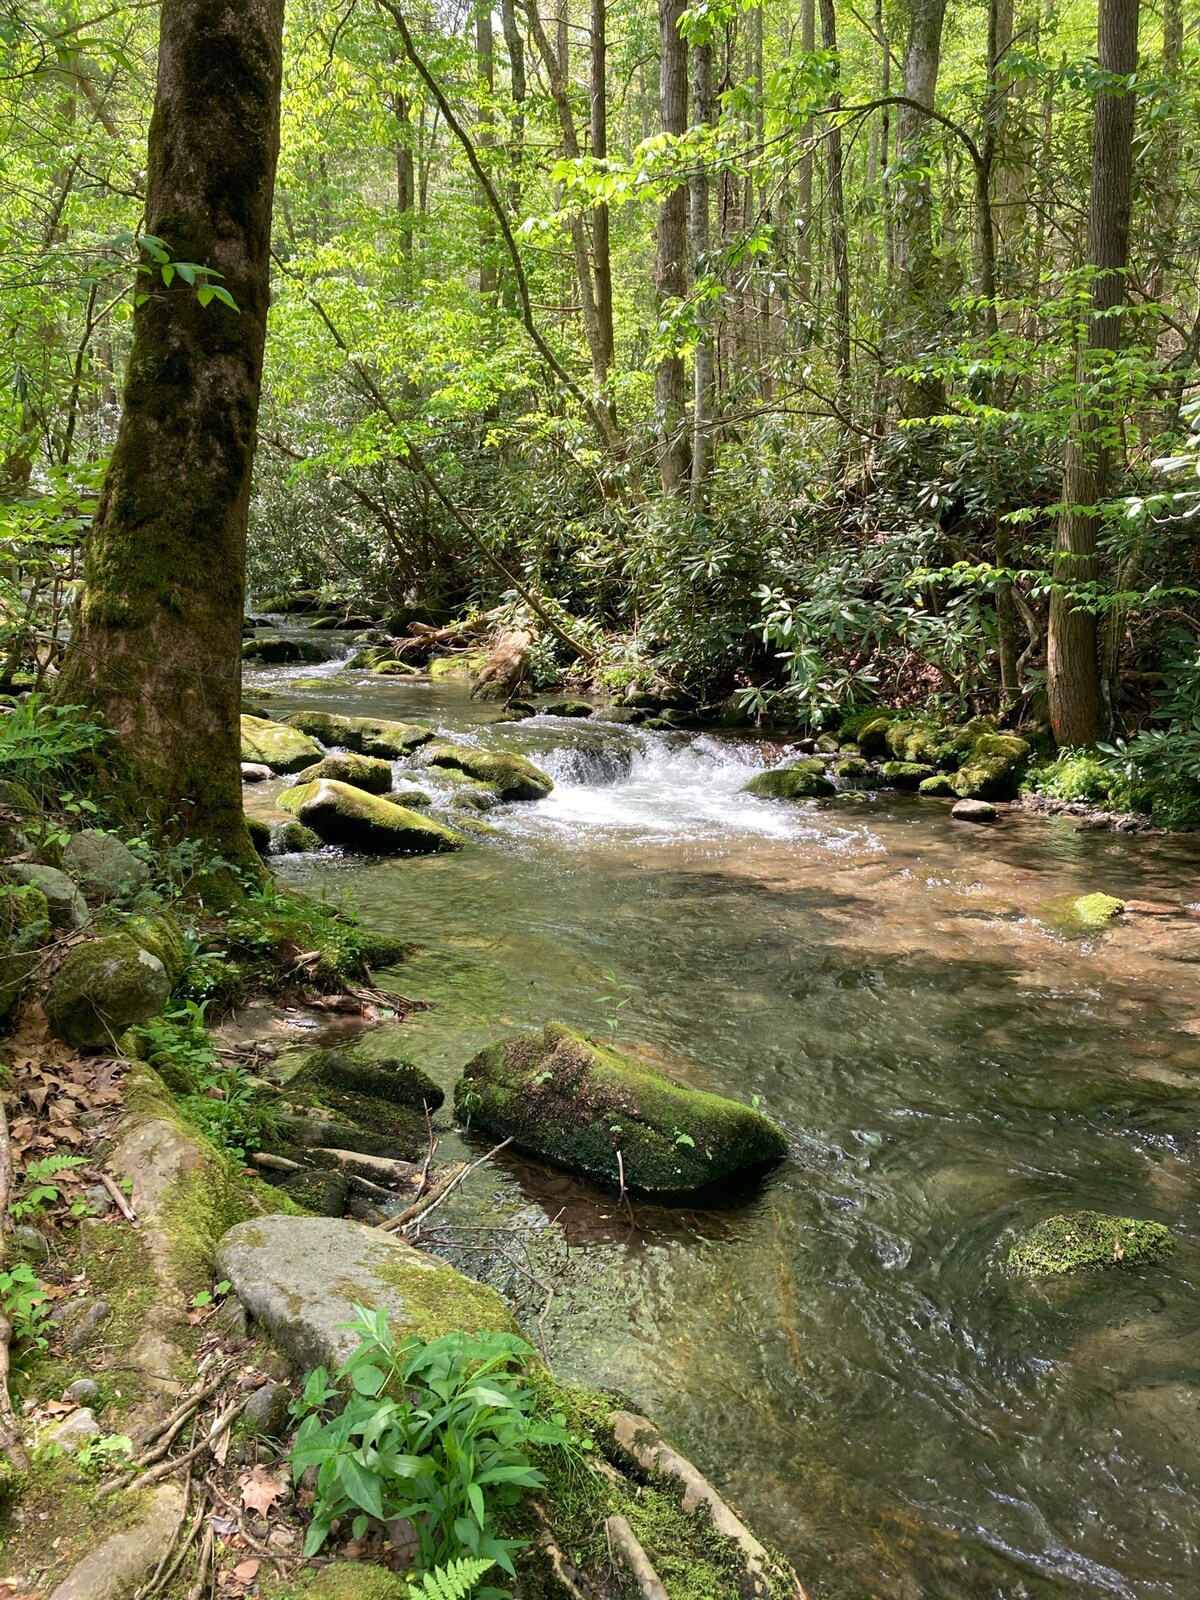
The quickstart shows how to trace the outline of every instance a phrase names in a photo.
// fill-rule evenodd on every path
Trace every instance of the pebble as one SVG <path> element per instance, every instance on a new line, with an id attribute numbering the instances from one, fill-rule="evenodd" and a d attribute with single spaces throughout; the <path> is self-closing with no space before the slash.
<path id="1" fill-rule="evenodd" d="M 12 1238 L 20 1255 L 30 1261 L 43 1262 L 49 1258 L 51 1248 L 49 1241 L 41 1230 L 31 1225 L 19 1225 L 13 1229 Z"/>
<path id="2" fill-rule="evenodd" d="M 115 1209 L 115 1203 L 106 1187 L 100 1183 L 84 1188 L 83 1197 L 97 1217 L 105 1215 Z"/>
<path id="3" fill-rule="evenodd" d="M 87 1344 L 105 1321 L 111 1316 L 111 1307 L 106 1301 L 100 1299 L 93 1302 L 76 1318 L 72 1318 L 65 1335 L 65 1343 L 67 1348 L 72 1350 L 80 1348 Z"/>
<path id="4" fill-rule="evenodd" d="M 100 1404 L 101 1394 L 99 1387 L 95 1381 L 89 1378 L 81 1378 L 72 1383 L 65 1392 L 67 1397 L 81 1407 L 88 1407 L 94 1409 Z"/>
<path id="5" fill-rule="evenodd" d="M 262 1437 L 275 1438 L 284 1433 L 289 1421 L 290 1395 L 285 1387 L 275 1382 L 268 1382 L 256 1390 L 245 1403 L 242 1415 L 252 1432 Z"/>

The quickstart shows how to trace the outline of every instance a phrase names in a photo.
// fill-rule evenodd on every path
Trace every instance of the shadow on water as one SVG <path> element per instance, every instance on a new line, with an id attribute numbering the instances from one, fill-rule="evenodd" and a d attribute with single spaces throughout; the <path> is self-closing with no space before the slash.
<path id="1" fill-rule="evenodd" d="M 1179 1028 L 1199 1017 L 1200 920 L 1129 921 L 1098 937 L 1072 935 L 1060 918 L 1063 899 L 1094 889 L 1179 902 L 1196 898 L 1197 848 L 1188 840 L 1103 838 L 1019 815 L 986 832 L 953 825 L 941 807 L 906 799 L 779 806 L 740 795 L 747 774 L 772 754 L 752 741 L 524 724 L 489 732 L 461 693 L 352 683 L 329 703 L 384 715 L 429 715 L 457 734 L 530 751 L 556 772 L 550 800 L 491 814 L 501 833 L 452 857 L 368 863 L 331 856 L 292 859 L 285 869 L 298 883 L 350 891 L 372 922 L 419 944 L 403 975 L 404 991 L 435 1003 L 409 1019 L 413 1054 L 449 1089 L 468 1056 L 500 1032 L 557 1019 L 629 1041 L 690 1083 L 762 1102 L 788 1129 L 791 1159 L 736 1210 L 675 1210 L 619 1201 L 507 1151 L 440 1211 L 427 1243 L 508 1293 L 565 1374 L 612 1386 L 649 1411 L 798 1566 L 822 1600 L 1040 1600 L 1044 1596 L 1191 1597 L 1200 1592 L 1200 1355 L 1195 1336 L 1200 1260 L 1199 1038 Z M 1043 1287 L 1017 1284 L 1001 1270 L 1010 1228 L 1081 1205 L 1158 1218 L 1179 1241 L 1164 1266 Z"/>

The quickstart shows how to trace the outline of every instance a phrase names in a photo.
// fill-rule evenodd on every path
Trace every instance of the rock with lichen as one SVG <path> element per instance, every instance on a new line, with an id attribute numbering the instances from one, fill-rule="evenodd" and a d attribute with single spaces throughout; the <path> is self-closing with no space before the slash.
<path id="1" fill-rule="evenodd" d="M 425 765 L 459 772 L 489 789 L 502 801 L 530 801 L 544 799 L 553 789 L 553 782 L 546 773 L 524 757 L 505 751 L 490 751 L 442 742 L 430 746 L 421 753 L 421 761 Z"/>
<path id="2" fill-rule="evenodd" d="M 755 774 L 744 787 L 743 792 L 764 799 L 792 800 L 830 796 L 836 792 L 835 786 L 826 775 L 824 763 L 814 758 L 805 758 L 781 767 L 771 769 Z"/>
<path id="3" fill-rule="evenodd" d="M 352 752 L 328 754 L 315 764 L 296 773 L 296 783 L 300 784 L 327 779 L 348 783 L 369 793 L 386 794 L 391 790 L 393 780 L 391 766 L 384 760 Z"/>
<path id="4" fill-rule="evenodd" d="M 662 1197 L 728 1190 L 782 1160 L 788 1150 L 784 1133 L 760 1111 L 715 1094 L 680 1086 L 642 1061 L 557 1023 L 540 1032 L 520 1035 L 491 1044 L 468 1063 L 455 1090 L 455 1111 L 464 1121 L 571 1172 L 602 1183 Z"/>
<path id="5" fill-rule="evenodd" d="M 292 787 L 279 796 L 279 803 L 327 843 L 370 854 L 429 854 L 460 849 L 463 842 L 461 836 L 441 823 L 408 808 L 345 783 L 328 779 Z"/>
<path id="6" fill-rule="evenodd" d="M 53 1036 L 78 1048 L 112 1045 L 126 1029 L 159 1013 L 168 1001 L 172 985 L 163 961 L 127 932 L 115 932 L 71 948 L 51 979 L 43 1003 Z"/>
<path id="7" fill-rule="evenodd" d="M 1158 1262 L 1174 1248 L 1170 1230 L 1161 1223 L 1139 1219 L 1112 1216 L 1085 1210 L 1048 1217 L 1019 1235 L 1008 1252 L 1007 1265 L 1012 1272 L 1022 1276 L 1059 1275 Z"/>
<path id="8" fill-rule="evenodd" d="M 242 715 L 240 720 L 241 738 L 241 762 L 268 766 L 274 773 L 286 775 L 294 774 L 320 760 L 323 754 L 318 745 L 296 728 L 264 718 Z"/>
<path id="9" fill-rule="evenodd" d="M 1125 910 L 1125 902 L 1117 897 L 1101 892 L 1093 893 L 1079 897 L 1073 901 L 1071 909 L 1073 917 L 1079 924 L 1091 928 L 1104 928 Z"/>
<path id="10" fill-rule="evenodd" d="M 303 710 L 290 714 L 288 724 L 328 747 L 340 747 L 358 754 L 390 760 L 402 758 L 433 739 L 433 730 L 427 725 L 363 717 L 352 717 L 321 711 Z"/>

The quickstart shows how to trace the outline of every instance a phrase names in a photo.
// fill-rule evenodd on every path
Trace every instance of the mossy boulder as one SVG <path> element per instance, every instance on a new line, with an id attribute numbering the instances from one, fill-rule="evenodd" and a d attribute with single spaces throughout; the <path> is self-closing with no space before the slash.
<path id="1" fill-rule="evenodd" d="M 1076 899 L 1071 906 L 1074 919 L 1085 927 L 1094 928 L 1104 928 L 1124 911 L 1125 901 L 1102 892 L 1095 892 Z"/>
<path id="2" fill-rule="evenodd" d="M 887 735 L 893 719 L 889 714 L 878 715 L 860 727 L 857 741 L 862 754 L 871 759 L 886 758 L 890 753 L 887 739 Z"/>
<path id="3" fill-rule="evenodd" d="M 955 797 L 957 792 L 955 788 L 952 775 L 938 773 L 921 780 L 917 787 L 918 793 L 930 797 L 950 798 Z"/>
<path id="4" fill-rule="evenodd" d="M 1018 791 L 1021 774 L 1031 751 L 1030 743 L 1018 736 L 986 732 L 974 739 L 968 756 L 951 780 L 954 791 L 960 798 L 993 800 L 1014 798 Z"/>
<path id="5" fill-rule="evenodd" d="M 188 964 L 188 951 L 182 930 L 174 918 L 162 913 L 132 916 L 124 922 L 123 928 L 141 947 L 157 957 L 162 963 L 172 987 L 179 982 Z"/>
<path id="6" fill-rule="evenodd" d="M 392 769 L 387 761 L 350 752 L 330 754 L 311 766 L 296 773 L 297 785 L 327 779 L 343 782 L 372 794 L 387 794 L 392 786 Z"/>
<path id="7" fill-rule="evenodd" d="M 544 799 L 555 787 L 549 776 L 531 762 L 521 756 L 507 752 L 488 751 L 449 743 L 437 743 L 423 751 L 422 761 L 427 765 L 461 772 L 478 783 L 486 786 L 502 801 L 530 801 Z"/>
<path id="8" fill-rule="evenodd" d="M 814 758 L 806 758 L 785 766 L 757 773 L 744 787 L 743 792 L 765 799 L 792 800 L 828 796 L 836 792 L 835 786 L 826 775 L 824 763 Z"/>
<path id="9" fill-rule="evenodd" d="M 293 727 L 266 719 L 243 715 L 240 720 L 241 732 L 241 761 L 265 765 L 278 774 L 293 774 L 320 760 L 323 752 L 315 742 Z"/>
<path id="10" fill-rule="evenodd" d="M 313 663 L 330 659 L 330 648 L 325 643 L 310 639 L 285 637 L 271 634 L 257 634 L 244 642 L 242 649 L 243 659 L 269 665 L 296 663 Z"/>
<path id="11" fill-rule="evenodd" d="M 277 854 L 299 853 L 303 854 L 312 853 L 321 849 L 322 841 L 314 831 L 296 820 L 274 824 L 269 831 L 271 851 Z"/>
<path id="12" fill-rule="evenodd" d="M 430 677 L 435 681 L 469 680 L 477 676 L 483 669 L 489 659 L 487 650 L 470 650 L 455 654 L 434 658 L 429 662 L 427 670 Z"/>
<path id="13" fill-rule="evenodd" d="M 320 1049 L 309 1059 L 308 1070 L 316 1082 L 391 1104 L 418 1108 L 427 1107 L 431 1113 L 439 1109 L 446 1099 L 444 1093 L 421 1068 L 399 1057 L 374 1060 L 364 1059 L 353 1050 Z"/>
<path id="14" fill-rule="evenodd" d="M 509 1138 L 519 1148 L 588 1179 L 654 1196 L 682 1196 L 728 1189 L 784 1158 L 788 1148 L 782 1131 L 760 1112 L 714 1094 L 680 1087 L 643 1062 L 559 1024 L 550 1024 L 539 1034 L 525 1034 L 493 1043 L 468 1063 L 454 1093 L 457 1116 L 499 1138 Z"/>
<path id="15" fill-rule="evenodd" d="M 11 883 L 31 885 L 45 895 L 51 924 L 55 929 L 70 930 L 83 926 L 88 916 L 86 903 L 77 885 L 67 874 L 56 868 L 35 863 L 15 863 L 5 867 L 5 875 Z"/>
<path id="16" fill-rule="evenodd" d="M 327 843 L 370 854 L 428 854 L 461 849 L 462 838 L 440 822 L 388 800 L 342 782 L 323 780 L 285 790 L 278 802 Z"/>
<path id="17" fill-rule="evenodd" d="M 904 760 L 892 760 L 881 763 L 878 770 L 882 781 L 892 787 L 909 791 L 917 791 L 921 783 L 933 775 L 933 769 L 927 764 Z"/>
<path id="18" fill-rule="evenodd" d="M 842 745 L 852 743 L 857 746 L 862 734 L 867 727 L 881 721 L 886 725 L 889 716 L 876 706 L 852 711 L 843 716 L 837 730 L 839 740 Z"/>
<path id="19" fill-rule="evenodd" d="M 147 885 L 150 875 L 148 866 L 118 838 L 102 830 L 89 828 L 72 835 L 63 852 L 63 867 L 90 898 L 106 901 L 131 898 Z"/>
<path id="20" fill-rule="evenodd" d="M 325 712 L 304 710 L 292 714 L 288 719 L 289 725 L 318 740 L 325 746 L 339 746 L 358 754 L 390 760 L 400 759 L 432 740 L 434 732 L 426 725 L 360 717 L 349 717 Z"/>
<path id="21" fill-rule="evenodd" d="M 16 1002 L 23 984 L 33 968 L 37 952 L 51 937 L 50 913 L 46 895 L 34 884 L 2 884 L 0 888 L 0 1017 L 6 1015 Z"/>
<path id="22" fill-rule="evenodd" d="M 322 1364 L 336 1370 L 357 1347 L 358 1337 L 349 1326 L 357 1304 L 386 1313 L 396 1343 L 411 1335 L 430 1340 L 452 1332 L 516 1332 L 512 1316 L 496 1291 L 476 1283 L 451 1268 L 378 1230 L 355 1222 L 331 1218 L 264 1216 L 229 1229 L 216 1250 L 216 1267 L 253 1320 L 301 1372 Z"/>
<path id="23" fill-rule="evenodd" d="M 270 825 L 263 819 L 257 816 L 245 815 L 245 823 L 252 843 L 259 856 L 265 858 L 271 852 L 272 832 Z"/>
<path id="24" fill-rule="evenodd" d="M 1021 1276 L 1060 1275 L 1157 1262 L 1173 1249 L 1172 1233 L 1161 1223 L 1082 1210 L 1048 1217 L 1019 1235 L 1007 1255 L 1008 1269 Z"/>
<path id="25" fill-rule="evenodd" d="M 538 708 L 541 714 L 567 718 L 582 718 L 591 716 L 594 709 L 591 703 L 583 700 L 573 699 L 562 699 L 544 705 Z"/>
<path id="26" fill-rule="evenodd" d="M 958 728 L 927 721 L 908 721 L 895 721 L 887 728 L 886 741 L 889 752 L 896 760 L 921 764 L 934 769 L 955 770 L 971 747 L 976 731 L 969 726 Z"/>
<path id="27" fill-rule="evenodd" d="M 171 980 L 162 960 L 143 946 L 128 932 L 116 932 L 70 949 L 51 981 L 43 1003 L 53 1036 L 74 1047 L 113 1046 L 125 1029 L 148 1020 L 162 1010 L 171 994 Z"/>
<path id="28" fill-rule="evenodd" d="M 846 755 L 835 763 L 833 769 L 835 777 L 849 788 L 862 789 L 870 787 L 875 775 L 872 764 L 859 755 Z"/>

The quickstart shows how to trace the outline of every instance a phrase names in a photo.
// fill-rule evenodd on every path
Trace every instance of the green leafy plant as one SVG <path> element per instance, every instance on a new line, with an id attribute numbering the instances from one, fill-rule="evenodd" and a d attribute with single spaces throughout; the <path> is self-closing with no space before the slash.
<path id="1" fill-rule="evenodd" d="M 324 1367 L 312 1372 L 294 1412 L 303 1418 L 290 1458 L 294 1475 L 317 1468 L 316 1500 L 304 1552 L 310 1556 L 323 1546 L 336 1520 L 350 1518 L 356 1538 L 365 1532 L 369 1519 L 408 1518 L 418 1538 L 421 1571 L 431 1574 L 467 1556 L 515 1575 L 513 1556 L 523 1546 L 499 1533 L 496 1514 L 517 1502 L 523 1489 L 540 1487 L 546 1480 L 529 1456 L 534 1449 L 550 1447 L 571 1451 L 583 1447 L 568 1434 L 561 1415 L 544 1415 L 539 1386 L 527 1373 L 535 1352 L 522 1340 L 512 1335 L 455 1333 L 430 1342 L 410 1338 L 396 1347 L 384 1313 L 357 1306 L 351 1327 L 359 1336 L 359 1345 L 332 1381 Z"/>
<path id="2" fill-rule="evenodd" d="M 222 1280 L 216 1284 L 212 1290 L 201 1290 L 192 1297 L 191 1306 L 198 1309 L 211 1305 L 215 1299 L 223 1298 L 230 1291 L 231 1285 L 230 1280 Z"/>
<path id="3" fill-rule="evenodd" d="M 619 982 L 616 972 L 610 971 L 604 974 L 605 979 L 613 989 L 613 993 L 595 998 L 595 1004 L 612 1008 L 603 1018 L 603 1022 L 609 1033 L 611 1039 L 615 1038 L 620 1025 L 620 1013 L 629 1003 L 636 986 L 631 983 Z"/>
<path id="4" fill-rule="evenodd" d="M 84 1157 L 53 1154 L 40 1160 L 27 1164 L 23 1175 L 21 1190 L 8 1206 L 9 1214 L 15 1219 L 19 1220 L 42 1214 L 47 1207 L 60 1199 L 60 1188 L 50 1180 L 61 1172 L 75 1170 L 87 1164 Z M 83 1215 L 84 1206 L 74 1212 Z"/>
<path id="5" fill-rule="evenodd" d="M 50 1308 L 44 1287 L 30 1266 L 20 1263 L 0 1273 L 0 1304 L 11 1326 L 13 1343 L 42 1351 L 49 1346 L 44 1329 L 49 1317 Z"/>
<path id="6" fill-rule="evenodd" d="M 75 1462 L 84 1477 L 90 1481 L 97 1479 L 109 1468 L 117 1463 L 126 1461 L 133 1455 L 133 1442 L 130 1436 L 119 1434 L 93 1436 L 84 1440 L 75 1453 Z"/>
<path id="7" fill-rule="evenodd" d="M 495 1563 L 485 1558 L 464 1557 L 450 1562 L 426 1574 L 411 1591 L 415 1600 L 465 1600 L 475 1592 L 478 1582 Z"/>

